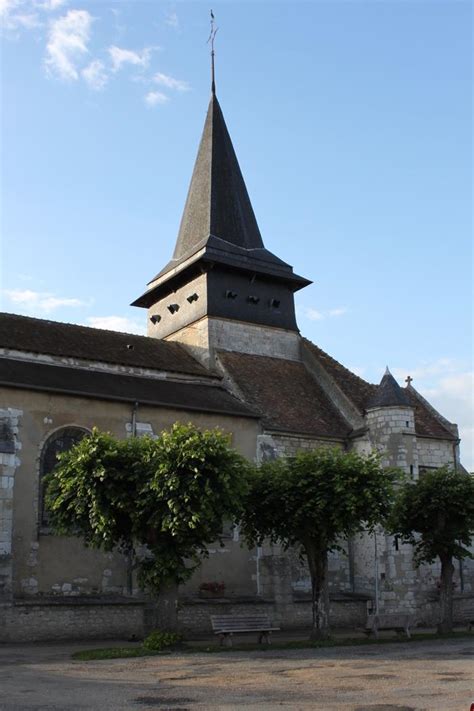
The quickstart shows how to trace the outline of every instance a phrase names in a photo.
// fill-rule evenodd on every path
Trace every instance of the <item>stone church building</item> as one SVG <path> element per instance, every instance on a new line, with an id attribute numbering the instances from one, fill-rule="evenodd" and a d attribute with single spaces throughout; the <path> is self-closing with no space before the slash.
<path id="1" fill-rule="evenodd" d="M 416 479 L 425 470 L 445 464 L 460 467 L 458 428 L 443 417 L 409 384 L 402 389 L 388 370 L 378 386 L 362 380 L 300 334 L 295 317 L 294 292 L 311 283 L 265 247 L 216 94 L 213 90 L 173 256 L 133 304 L 144 309 L 149 335 L 138 336 L 3 313 L 0 317 L 0 641 L 141 635 L 154 623 L 154 604 L 136 586 L 133 569 L 125 557 L 85 549 L 79 539 L 55 536 L 49 528 L 42 495 L 42 479 L 55 465 L 57 453 L 70 447 L 95 426 L 121 437 L 157 434 L 177 421 L 192 422 L 203 428 L 220 427 L 231 434 L 234 448 L 253 461 L 327 445 L 362 452 L 381 449 L 387 464 L 396 465 Z M 265 612 L 283 628 L 308 626 L 310 618 L 310 579 L 296 556 L 269 545 L 251 551 L 240 545 L 238 528 L 228 525 L 199 570 L 179 591 L 179 620 L 185 632 L 200 633 L 210 631 L 210 613 Z M 400 546 L 380 529 L 376 537 L 363 537 L 343 542 L 346 553 L 330 556 L 331 624 L 352 627 L 363 623 L 368 609 L 414 611 L 422 622 L 433 623 L 436 617 L 439 571 L 435 566 L 413 567 L 410 546 Z M 474 601 L 474 573 L 465 562 L 456 572 L 455 614 L 461 619 Z M 226 587 L 218 599 L 206 598 L 201 585 L 221 581 Z"/>

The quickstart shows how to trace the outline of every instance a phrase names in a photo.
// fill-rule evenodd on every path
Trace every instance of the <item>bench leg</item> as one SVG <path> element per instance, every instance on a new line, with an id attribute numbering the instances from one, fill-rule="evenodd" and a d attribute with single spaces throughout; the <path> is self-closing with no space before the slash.
<path id="1" fill-rule="evenodd" d="M 222 633 L 219 635 L 220 639 L 220 646 L 231 647 L 232 647 L 232 633 Z"/>
<path id="2" fill-rule="evenodd" d="M 269 645 L 271 644 L 271 640 L 270 638 L 271 632 L 269 632 L 263 631 L 259 633 L 258 639 L 258 643 L 261 644 L 266 643 L 264 644 Z"/>

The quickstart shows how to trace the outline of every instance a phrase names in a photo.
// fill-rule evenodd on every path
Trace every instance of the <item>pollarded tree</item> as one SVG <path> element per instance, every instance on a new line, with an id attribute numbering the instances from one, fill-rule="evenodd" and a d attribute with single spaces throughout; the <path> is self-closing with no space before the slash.
<path id="1" fill-rule="evenodd" d="M 220 538 L 223 520 L 237 520 L 241 515 L 243 498 L 247 491 L 251 465 L 229 446 L 229 438 L 219 430 L 202 431 L 191 425 L 175 424 L 170 431 L 164 431 L 158 439 L 145 437 L 120 440 L 96 429 L 69 451 L 60 455 L 59 464 L 46 479 L 46 502 L 50 515 L 50 523 L 56 534 L 80 536 L 88 546 L 108 550 L 116 548 L 128 553 L 140 546 L 146 546 L 146 554 L 138 558 L 137 565 L 140 584 L 156 593 L 166 584 L 184 582 L 207 553 L 206 545 Z"/>
<path id="2" fill-rule="evenodd" d="M 440 619 L 437 630 L 441 633 L 452 632 L 453 620 L 453 576 L 454 570 L 453 559 L 460 559 L 473 556 L 468 548 L 471 544 L 474 533 L 474 477 L 462 471 L 455 471 L 447 466 L 438 469 L 426 472 L 415 482 L 406 482 L 399 491 L 390 521 L 391 532 L 400 536 L 403 542 L 413 544 L 415 563 L 433 563 L 438 557 L 441 563 L 440 598 Z"/>
<path id="3" fill-rule="evenodd" d="M 289 458 L 266 462 L 258 470 L 252 484 L 243 519 L 243 531 L 249 544 L 261 544 L 266 537 L 275 543 L 280 542 L 284 548 L 296 547 L 307 560 L 312 583 L 312 639 L 326 638 L 329 633 L 328 552 L 339 548 L 338 541 L 364 531 L 370 531 L 389 514 L 394 474 L 383 470 L 376 455 L 364 456 L 334 448 L 324 447 Z"/>

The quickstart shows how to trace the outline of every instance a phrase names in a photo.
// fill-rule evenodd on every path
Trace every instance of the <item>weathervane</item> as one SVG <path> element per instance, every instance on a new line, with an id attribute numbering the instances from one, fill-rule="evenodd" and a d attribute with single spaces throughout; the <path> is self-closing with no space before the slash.
<path id="1" fill-rule="evenodd" d="M 219 27 L 215 27 L 214 21 L 215 17 L 213 12 L 211 8 L 210 15 L 210 32 L 209 37 L 207 43 L 211 45 L 211 74 L 212 80 L 211 89 L 213 94 L 215 94 L 215 78 L 214 55 L 215 55 L 214 48 L 214 41 Z"/>

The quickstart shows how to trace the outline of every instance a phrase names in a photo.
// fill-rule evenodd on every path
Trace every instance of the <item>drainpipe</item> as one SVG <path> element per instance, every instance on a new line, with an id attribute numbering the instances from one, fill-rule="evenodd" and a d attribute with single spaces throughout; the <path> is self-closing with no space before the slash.
<path id="1" fill-rule="evenodd" d="M 137 413 L 139 404 L 136 400 L 133 405 L 132 411 L 131 428 L 131 436 L 134 437 L 136 436 Z"/>
<path id="2" fill-rule="evenodd" d="M 261 592 L 260 568 L 260 560 L 262 553 L 262 548 L 261 546 L 257 546 L 256 563 L 256 580 L 257 592 L 257 596 L 260 596 Z"/>
<path id="3" fill-rule="evenodd" d="M 375 614 L 378 614 L 379 610 L 379 575 L 378 556 L 378 552 L 377 533 L 378 532 L 374 531 L 374 563 L 375 585 Z"/>

